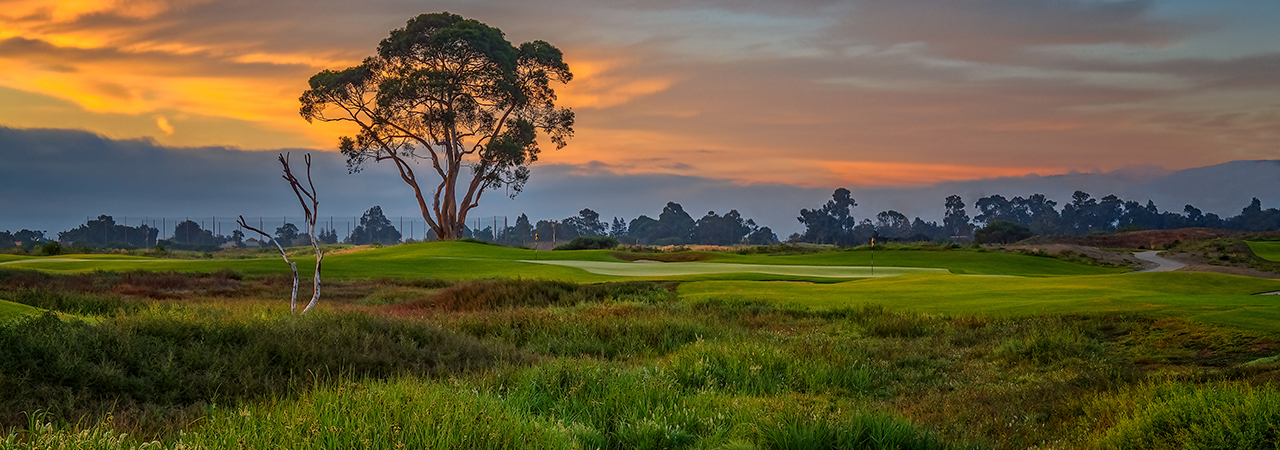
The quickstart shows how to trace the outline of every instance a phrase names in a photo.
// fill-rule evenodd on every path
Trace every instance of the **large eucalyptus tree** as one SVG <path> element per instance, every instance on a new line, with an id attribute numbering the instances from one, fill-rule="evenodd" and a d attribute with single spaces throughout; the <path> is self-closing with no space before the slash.
<path id="1" fill-rule="evenodd" d="M 339 146 L 352 173 L 360 171 L 368 161 L 392 161 L 401 179 L 412 188 L 424 219 L 439 239 L 460 239 L 468 212 L 477 206 L 483 193 L 500 187 L 513 197 L 521 191 L 529 176 L 528 165 L 538 160 L 538 134 L 544 132 L 558 150 L 573 135 L 574 114 L 568 109 L 557 106 L 552 82 L 566 83 L 573 77 L 559 49 L 544 41 L 526 42 L 517 47 L 508 42 L 500 30 L 447 12 L 417 16 L 380 43 L 376 55 L 365 59 L 362 64 L 340 71 L 324 70 L 309 79 L 310 88 L 300 97 L 302 117 L 309 121 L 348 122 L 357 126 L 358 134 L 340 137 Z M 417 161 L 426 161 L 440 181 L 433 191 L 427 193 L 420 182 Z"/>

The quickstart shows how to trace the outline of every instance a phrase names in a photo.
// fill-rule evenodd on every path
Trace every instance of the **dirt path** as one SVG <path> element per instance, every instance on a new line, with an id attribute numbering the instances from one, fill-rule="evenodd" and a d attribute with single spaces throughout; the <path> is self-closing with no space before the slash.
<path id="1" fill-rule="evenodd" d="M 1157 267 L 1139 270 L 1131 273 L 1158 272 L 1166 272 L 1178 270 L 1186 267 L 1186 264 L 1168 259 L 1159 256 L 1159 251 L 1146 251 L 1142 252 L 1135 252 L 1134 256 L 1144 261 L 1155 263 Z"/>

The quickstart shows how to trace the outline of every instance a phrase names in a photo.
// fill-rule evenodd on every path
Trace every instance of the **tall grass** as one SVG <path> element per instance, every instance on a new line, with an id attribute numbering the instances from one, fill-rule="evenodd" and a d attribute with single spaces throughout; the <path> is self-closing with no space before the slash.
<path id="1" fill-rule="evenodd" d="M 665 307 L 633 303 L 596 303 L 564 308 L 516 308 L 485 312 L 440 315 L 431 319 L 450 329 L 485 339 L 496 339 L 529 351 L 552 356 L 590 356 L 613 359 L 660 356 L 702 338 L 714 338 L 742 332 L 735 324 L 719 322 L 706 314 L 682 313 Z"/>
<path id="2" fill-rule="evenodd" d="M 138 442 L 118 434 L 163 440 L 163 446 L 341 448 L 485 448 L 943 448 L 974 441 L 995 448 L 1125 446 L 1144 438 L 1172 444 L 1200 427 L 1212 429 L 1202 447 L 1272 441 L 1226 440 L 1231 436 L 1257 434 L 1275 421 L 1276 389 L 1263 383 L 1280 372 L 1275 364 L 1239 365 L 1275 354 L 1274 335 L 1226 329 L 1180 319 L 1119 315 L 1041 315 L 1026 317 L 955 317 L 902 312 L 879 306 L 809 310 L 763 302 L 678 299 L 664 286 L 646 283 L 588 285 L 522 280 L 462 282 L 376 280 L 333 284 L 334 301 L 304 317 L 289 317 L 281 302 L 261 300 L 158 301 L 124 297 L 109 290 L 0 290 L 7 297 L 25 291 L 31 302 L 96 316 L 94 324 L 39 315 L 0 327 L 0 420 L 27 430 L 6 435 L 8 448 L 125 448 Z M 101 425 L 72 426 L 68 423 L 92 424 L 109 411 L 115 415 Z M 36 423 L 25 420 L 34 411 L 50 411 Z M 1254 385 L 1220 383 L 1225 379 L 1254 380 Z M 260 278 L 244 285 L 269 285 Z"/>
<path id="3" fill-rule="evenodd" d="M 20 320 L 0 327 L 0 421 L 11 425 L 21 421 L 21 412 L 42 409 L 69 420 L 88 414 L 100 414 L 112 409 L 145 412 L 126 416 L 144 420 L 175 420 L 199 413 L 200 405 L 292 392 L 307 388 L 313 379 L 326 380 L 339 376 L 381 378 L 406 374 L 430 376 L 457 373 L 525 359 L 508 345 L 483 341 L 434 326 L 362 314 L 317 312 L 296 318 L 280 312 L 265 317 L 231 318 L 212 309 L 171 306 L 101 321 L 96 324 L 61 320 L 50 314 Z"/>
<path id="4" fill-rule="evenodd" d="M 1238 383 L 1215 384 L 1199 387 L 1183 383 L 1149 383 L 1124 389 L 1114 395 L 1101 397 L 1090 405 L 1086 423 L 1102 423 L 1110 425 L 1097 435 L 1096 446 L 1105 449 L 1247 449 L 1280 448 L 1280 391 L 1273 386 L 1255 386 Z"/>

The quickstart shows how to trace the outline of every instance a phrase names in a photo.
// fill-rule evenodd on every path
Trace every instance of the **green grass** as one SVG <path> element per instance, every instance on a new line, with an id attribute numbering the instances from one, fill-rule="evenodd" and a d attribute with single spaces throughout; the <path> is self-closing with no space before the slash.
<path id="1" fill-rule="evenodd" d="M 680 284 L 679 293 L 690 300 L 728 298 L 752 301 L 766 301 L 810 307 L 835 308 L 869 304 L 881 304 L 915 311 L 956 315 L 1021 315 L 1115 311 L 1140 311 L 1189 317 L 1201 321 L 1253 329 L 1275 331 L 1280 323 L 1280 297 L 1250 295 L 1280 289 L 1280 281 L 1209 273 L 1167 273 L 1155 273 L 1059 277 L 994 277 L 933 274 L 859 280 L 829 284 L 743 282 L 739 281 L 701 281 Z"/>
<path id="2" fill-rule="evenodd" d="M 0 448 L 125 448 L 158 438 L 149 448 L 258 448 L 283 446 L 302 448 L 426 448 L 784 449 L 789 448 L 1093 448 L 1107 439 L 1121 446 L 1137 438 L 1257 430 L 1280 409 L 1280 397 L 1268 382 L 1280 379 L 1280 366 L 1266 360 L 1277 352 L 1277 334 L 1134 313 L 920 314 L 892 305 L 806 307 L 771 301 L 735 301 L 727 295 L 681 298 L 664 289 L 673 284 L 637 282 L 587 285 L 541 280 L 379 280 L 332 283 L 332 298 L 307 316 L 288 316 L 279 294 L 287 288 L 277 280 L 245 280 L 223 296 L 123 297 L 110 293 L 120 286 L 186 286 L 169 275 L 118 274 L 49 275 L 8 273 L 9 282 L 45 283 L 0 294 L 55 310 L 97 315 L 94 324 L 41 316 L 0 324 L 0 424 Z M 1238 277 L 1153 274 L 1036 278 L 941 275 L 893 277 L 823 285 L 753 282 L 757 285 L 827 288 L 917 280 L 1050 282 L 1067 280 L 1140 295 L 1170 296 L 1212 286 L 1230 296 L 1254 289 Z M 1169 414 L 1201 407 L 1210 411 L 1187 420 Z M 1225 381 L 1247 385 L 1225 395 L 1215 392 Z M 1176 395 L 1150 393 L 1170 388 Z"/>
<path id="3" fill-rule="evenodd" d="M 23 304 L 11 302 L 4 300 L 0 300 L 0 323 L 22 316 L 37 314 L 41 311 L 36 308 Z"/>
<path id="4" fill-rule="evenodd" d="M 1268 261 L 1276 262 L 1280 262 L 1280 241 L 1246 241 L 1246 243 L 1253 252 L 1257 256 Z"/>
<path id="5" fill-rule="evenodd" d="M 1088 410 L 1088 419 L 1113 425 L 1098 436 L 1097 447 L 1103 449 L 1124 449 L 1275 448 L 1280 434 L 1280 391 L 1269 387 L 1257 387 L 1246 384 L 1230 383 L 1201 387 L 1178 383 L 1174 384 L 1149 384 L 1127 388 L 1113 395 L 1101 397 Z"/>
<path id="6" fill-rule="evenodd" d="M 660 278 L 670 279 L 691 275 L 730 274 L 764 274 L 788 277 L 823 278 L 859 278 L 882 277 L 934 272 L 946 273 L 946 269 L 930 268 L 896 267 L 836 266 L 802 265 L 783 265 L 739 263 L 693 262 L 648 263 L 592 261 L 550 260 L 537 262 L 543 264 L 579 268 L 595 274 L 618 276 Z"/>
<path id="7" fill-rule="evenodd" d="M 1111 274 L 1125 272 L 1132 269 L 1091 266 L 1073 263 L 1048 257 L 1041 257 L 992 251 L 978 251 L 970 249 L 948 250 L 895 250 L 874 252 L 875 267 L 900 267 L 941 268 L 956 274 L 970 274 L 1034 276 Z M 837 251 L 798 255 L 741 255 L 733 253 L 713 253 L 708 261 L 755 264 L 771 264 L 871 266 L 872 252 L 868 250 Z"/>
<path id="8" fill-rule="evenodd" d="M 806 279 L 837 276 L 853 278 L 869 275 L 869 269 L 789 268 L 784 266 L 846 266 L 865 267 L 871 265 L 871 251 L 841 251 L 799 255 L 768 256 L 717 252 L 692 254 L 705 262 L 677 263 L 667 268 L 665 264 L 623 262 L 615 257 L 613 251 L 597 250 L 545 252 L 461 242 L 433 242 L 397 246 L 326 256 L 323 276 L 331 279 L 410 278 L 472 279 L 479 278 L 535 278 L 582 282 L 615 281 L 625 276 L 685 280 L 712 279 Z M 900 250 L 876 252 L 875 266 L 890 274 L 895 268 L 933 268 L 963 274 L 996 274 L 1030 276 L 1076 275 L 1118 273 L 1126 270 L 1076 264 L 1050 258 L 962 249 L 947 251 Z M 8 266 L 64 273 L 138 270 L 206 272 L 228 269 L 252 276 L 287 273 L 288 267 L 277 256 L 254 259 L 197 259 L 187 260 L 105 255 L 65 255 L 56 257 L 28 259 Z M 298 255 L 299 271 L 313 271 L 314 259 Z M 730 264 L 762 265 L 767 267 L 738 267 Z M 556 263 L 531 263 L 534 259 Z M 597 273 L 574 266 L 593 268 Z"/>

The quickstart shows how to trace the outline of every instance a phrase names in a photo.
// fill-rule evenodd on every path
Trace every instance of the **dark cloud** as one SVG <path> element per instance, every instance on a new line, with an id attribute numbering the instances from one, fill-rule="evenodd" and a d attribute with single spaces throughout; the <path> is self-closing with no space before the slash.
<path id="1" fill-rule="evenodd" d="M 105 214 L 136 221 L 141 217 L 221 217 L 223 224 L 236 215 L 270 218 L 299 215 L 299 208 L 280 175 L 275 152 L 254 152 L 220 148 L 168 148 L 143 140 L 114 140 L 81 131 L 50 129 L 0 129 L 0 225 L 0 229 L 44 229 L 52 233 L 77 226 L 87 217 Z M 733 208 L 784 236 L 801 229 L 795 217 L 799 209 L 816 207 L 828 200 L 834 187 L 805 188 L 783 184 L 740 184 L 706 177 L 656 174 L 619 175 L 608 164 L 590 163 L 579 165 L 539 165 L 526 191 L 513 200 L 491 192 L 471 218 L 527 214 L 535 220 L 570 217 L 583 208 L 592 208 L 605 218 L 620 217 L 629 220 L 643 213 L 655 218 L 667 201 L 676 201 L 697 217 L 711 210 L 723 214 Z M 1174 172 L 1143 166 L 1118 172 L 1000 178 L 946 183 L 916 188 L 851 188 L 860 205 L 854 214 L 861 219 L 889 209 L 931 220 L 940 220 L 946 195 L 960 194 L 970 206 L 977 198 L 998 193 L 1010 197 L 1041 192 L 1062 203 L 1078 188 L 1099 197 L 1112 193 L 1131 200 L 1154 200 L 1161 208 L 1179 210 L 1187 203 L 1224 216 L 1234 215 L 1255 195 L 1270 207 L 1280 203 L 1280 161 L 1239 161 L 1215 166 Z M 357 175 L 348 174 L 340 154 L 313 151 L 322 217 L 336 216 L 338 224 L 376 204 L 397 222 L 400 215 L 409 220 L 418 215 L 409 189 L 393 176 L 390 168 L 376 165 Z M 292 150 L 294 160 L 300 163 L 302 150 Z"/>

